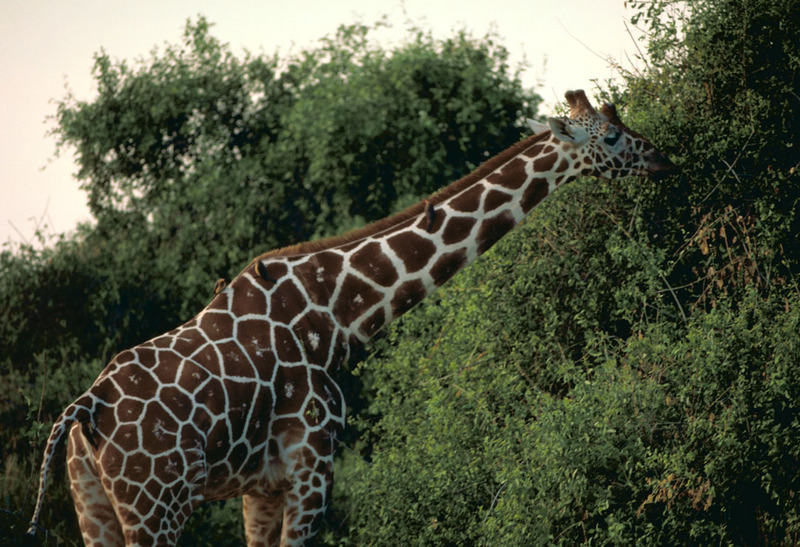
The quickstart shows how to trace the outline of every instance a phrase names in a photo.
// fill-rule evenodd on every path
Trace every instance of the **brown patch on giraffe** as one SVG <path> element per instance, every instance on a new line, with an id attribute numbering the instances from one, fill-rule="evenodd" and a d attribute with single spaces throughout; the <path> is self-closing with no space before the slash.
<path id="1" fill-rule="evenodd" d="M 536 178 L 529 184 L 524 193 L 521 202 L 521 206 L 524 213 L 527 213 L 547 196 L 549 191 L 548 182 L 546 178 Z"/>
<path id="2" fill-rule="evenodd" d="M 298 479 L 302 482 L 304 477 L 306 481 L 318 460 L 318 456 L 315 451 L 310 448 L 307 443 L 302 443 L 304 445 L 294 448 L 289 458 L 295 462 L 294 469 Z M 304 425 L 304 430 L 309 429 Z"/>
<path id="3" fill-rule="evenodd" d="M 427 294 L 425 287 L 422 281 L 418 279 L 414 279 L 403 283 L 397 289 L 391 301 L 392 312 L 395 318 L 405 313 L 419 302 L 424 299 Z"/>
<path id="4" fill-rule="evenodd" d="M 454 216 L 449 219 L 442 235 L 442 242 L 447 245 L 462 241 L 468 237 L 472 228 L 476 224 L 476 219 L 472 217 L 460 217 Z"/>
<path id="5" fill-rule="evenodd" d="M 324 458 L 332 455 L 335 449 L 336 443 L 332 441 L 332 436 L 328 426 L 324 428 L 320 428 L 310 432 L 307 438 L 307 444 L 313 448 L 318 455 Z M 318 462 L 315 467 L 319 465 Z"/>
<path id="6" fill-rule="evenodd" d="M 391 286 L 398 280 L 398 274 L 395 267 L 390 260 L 383 252 L 380 244 L 376 240 L 368 243 L 356 251 L 350 256 L 349 263 L 352 268 L 361 273 L 369 279 L 380 285 L 387 287 Z"/>
<path id="7" fill-rule="evenodd" d="M 508 210 L 501 213 L 483 221 L 478 231 L 477 238 L 479 255 L 487 250 L 516 225 L 512 215 Z"/>
<path id="8" fill-rule="evenodd" d="M 280 416 L 299 413 L 302 408 L 307 396 L 309 392 L 308 375 L 306 366 L 281 366 L 277 369 L 274 385 L 276 399 L 274 409 L 275 415 Z"/>
<path id="9" fill-rule="evenodd" d="M 484 213 L 488 213 L 508 202 L 512 200 L 513 196 L 509 193 L 493 189 L 488 192 L 484 201 Z"/>
<path id="10" fill-rule="evenodd" d="M 174 330 L 162 335 L 157 337 L 151 340 L 150 343 L 153 347 L 161 349 L 170 348 L 173 341 L 176 330 Z"/>
<path id="11" fill-rule="evenodd" d="M 157 358 L 157 364 L 150 369 L 155 376 L 161 385 L 175 383 L 177 377 L 178 363 L 183 359 L 172 350 L 159 350 Z"/>
<path id="12" fill-rule="evenodd" d="M 186 457 L 189 457 L 188 451 L 198 442 L 202 440 L 205 434 L 200 431 L 206 432 L 211 422 L 209 415 L 200 407 L 195 407 L 192 417 L 189 422 L 183 423 L 180 430 L 180 446 L 183 450 Z M 190 465 L 195 460 L 186 460 Z"/>
<path id="13" fill-rule="evenodd" d="M 233 282 L 228 292 L 232 292 L 233 298 L 230 308 L 231 313 L 236 317 L 240 317 L 247 314 L 266 316 L 269 312 L 267 298 L 262 287 L 255 285 L 251 279 L 244 277 L 240 277 Z"/>
<path id="14" fill-rule="evenodd" d="M 311 386 L 311 391 L 327 406 L 329 413 L 333 416 L 341 418 L 344 416 L 344 409 L 339 390 L 334 382 L 326 371 L 322 369 L 310 368 Z"/>
<path id="15" fill-rule="evenodd" d="M 137 485 L 132 484 L 127 481 L 126 478 L 120 478 L 113 482 L 113 495 L 118 501 L 127 504 L 133 504 L 139 491 Z"/>
<path id="16" fill-rule="evenodd" d="M 552 151 L 552 147 L 548 147 L 551 149 L 545 151 L 545 143 L 540 142 L 532 146 L 522 153 L 527 157 L 534 158 L 540 155 L 544 152 L 549 152 Z"/>
<path id="17" fill-rule="evenodd" d="M 134 361 L 136 358 L 136 354 L 131 350 L 126 350 L 121 352 L 114 357 L 111 362 L 116 362 L 122 364 L 128 363 Z"/>
<path id="18" fill-rule="evenodd" d="M 356 348 L 360 343 L 355 336 L 351 336 L 352 340 L 349 342 L 343 331 L 339 329 L 336 335 L 336 340 L 333 346 L 333 350 L 330 362 L 327 368 L 333 374 L 338 373 L 338 368 L 351 353 L 351 348 Z M 357 345 L 352 345 L 354 343 Z"/>
<path id="19" fill-rule="evenodd" d="M 247 425 L 246 437 L 250 442 L 252 446 L 256 447 L 266 443 L 269 431 L 269 419 L 273 412 L 273 394 L 272 390 L 266 387 L 259 387 L 254 399 L 253 408 L 249 421 Z"/>
<path id="20" fill-rule="evenodd" d="M 192 361 L 204 368 L 209 373 L 214 376 L 219 376 L 221 371 L 220 357 L 214 345 L 209 343 L 198 352 L 192 356 Z"/>
<path id="21" fill-rule="evenodd" d="M 550 171 L 554 165 L 559 156 L 554 152 L 549 154 L 535 158 L 533 164 L 533 168 L 534 172 L 540 173 Z"/>
<path id="22" fill-rule="evenodd" d="M 138 361 L 141 366 L 148 369 L 153 367 L 157 362 L 157 354 L 156 350 L 150 347 L 145 347 L 141 345 L 135 348 Z"/>
<path id="23" fill-rule="evenodd" d="M 209 432 L 206 441 L 205 453 L 206 461 L 211 465 L 224 461 L 227 457 L 232 440 L 230 434 L 227 421 L 223 419 L 219 419 L 214 425 Z"/>
<path id="24" fill-rule="evenodd" d="M 136 540 L 132 544 L 143 545 L 154 540 L 149 536 L 158 531 L 161 518 L 161 508 L 157 506 L 153 507 L 155 500 L 142 488 L 143 494 L 139 496 L 134 506 L 136 514 L 141 516 L 150 514 L 152 508 L 154 513 L 148 518 L 141 521 L 142 525 L 150 530 L 146 531 L 141 528 L 135 531 L 126 530 L 126 539 L 132 536 Z M 128 531 L 133 533 L 128 537 Z"/>
<path id="25" fill-rule="evenodd" d="M 352 275 L 348 274 L 343 281 L 338 297 L 333 307 L 333 313 L 342 325 L 350 325 L 361 316 L 364 311 L 370 308 L 382 299 L 383 295 L 362 280 Z"/>
<path id="26" fill-rule="evenodd" d="M 123 451 L 127 452 L 136 448 L 140 441 L 137 426 L 133 423 L 129 423 L 125 424 L 120 424 L 113 433 L 113 441 L 122 448 Z M 107 444 L 106 447 L 111 446 L 111 444 Z"/>
<path id="27" fill-rule="evenodd" d="M 324 503 L 322 494 L 318 492 L 312 492 L 304 499 L 302 504 L 305 511 L 309 511 L 318 510 L 322 508 Z"/>
<path id="28" fill-rule="evenodd" d="M 467 213 L 471 213 L 477 211 L 480 205 L 480 200 L 485 188 L 481 185 L 474 185 L 459 195 L 451 199 L 448 203 L 449 207 L 454 210 Z"/>
<path id="29" fill-rule="evenodd" d="M 233 439 L 238 439 L 243 438 L 247 419 L 254 401 L 256 385 L 252 380 L 248 379 L 245 381 L 236 381 L 230 378 L 223 379 L 223 382 L 229 403 L 227 418 L 230 424 L 231 435 Z"/>
<path id="30" fill-rule="evenodd" d="M 200 327 L 212 341 L 224 339 L 232 337 L 233 333 L 234 318 L 229 312 L 223 312 L 207 311 L 200 320 Z"/>
<path id="31" fill-rule="evenodd" d="M 225 413 L 226 409 L 225 395 L 221 381 L 218 377 L 212 376 L 195 395 L 196 404 L 203 405 L 211 416 L 219 416 Z"/>
<path id="32" fill-rule="evenodd" d="M 98 401 L 93 414 L 92 419 L 93 423 L 89 421 L 80 421 L 81 432 L 83 436 L 94 448 L 98 448 L 99 442 L 108 438 L 118 426 L 113 407 L 107 406 L 103 401 Z"/>
<path id="33" fill-rule="evenodd" d="M 269 365 L 275 362 L 270 336 L 269 326 L 265 321 L 258 319 L 239 320 L 236 326 L 236 338 L 242 345 L 245 351 L 256 367 L 262 377 L 270 374 Z"/>
<path id="34" fill-rule="evenodd" d="M 308 362 L 322 366 L 326 365 L 329 357 L 330 350 L 330 346 L 335 328 L 329 314 L 316 310 L 309 310 L 303 317 L 296 321 L 293 327 L 292 327 L 297 338 L 301 340 Z"/>
<path id="35" fill-rule="evenodd" d="M 419 271 L 427 265 L 430 259 L 436 253 L 436 246 L 432 241 L 414 232 L 402 232 L 387 239 L 387 243 L 404 264 L 407 272 L 412 273 Z"/>
<path id="36" fill-rule="evenodd" d="M 187 421 L 191 415 L 193 402 L 185 392 L 175 386 L 164 386 L 161 390 L 161 399 L 179 421 Z"/>
<path id="37" fill-rule="evenodd" d="M 95 396 L 110 406 L 114 406 L 122 397 L 123 395 L 112 380 L 108 377 L 106 377 L 93 386 L 91 390 Z"/>
<path id="38" fill-rule="evenodd" d="M 561 161 L 559 163 L 558 167 L 556 168 L 556 172 L 561 173 L 562 173 L 568 170 L 569 166 L 569 162 L 567 158 L 566 157 L 562 157 Z"/>
<path id="39" fill-rule="evenodd" d="M 278 360 L 284 363 L 292 363 L 302 361 L 302 354 L 290 330 L 282 325 L 275 325 L 273 342 Z"/>
<path id="40" fill-rule="evenodd" d="M 432 267 L 430 272 L 437 286 L 441 285 L 451 278 L 456 273 L 466 264 L 466 253 L 462 250 L 452 252 L 443 254 Z"/>
<path id="41" fill-rule="evenodd" d="M 499 171 L 488 176 L 487 179 L 490 183 L 505 187 L 514 190 L 520 188 L 529 177 L 526 171 L 527 162 L 519 158 L 514 158 Z"/>
<path id="42" fill-rule="evenodd" d="M 286 279 L 278 284 L 270 296 L 270 319 L 284 324 L 288 324 L 306 307 L 306 298 L 294 282 L 290 279 Z"/>
<path id="43" fill-rule="evenodd" d="M 111 443 L 106 443 L 101 456 L 99 463 L 102 468 L 104 473 L 108 478 L 113 479 L 121 474 L 124 458 L 124 454 Z"/>
<path id="44" fill-rule="evenodd" d="M 173 344 L 173 350 L 177 353 L 184 357 L 191 355 L 194 351 L 205 343 L 206 339 L 198 328 L 191 328 L 187 329 L 183 329 L 177 334 Z"/>
<path id="45" fill-rule="evenodd" d="M 313 303 L 322 306 L 328 305 L 330 298 L 336 287 L 336 281 L 343 264 L 343 257 L 338 253 L 330 251 L 317 253 L 313 259 L 294 266 L 294 274 L 305 288 L 306 292 Z"/>
<path id="46" fill-rule="evenodd" d="M 133 399 L 129 397 L 125 397 L 118 402 L 114 408 L 114 413 L 116 417 L 117 423 L 123 424 L 137 422 L 141 416 L 144 409 L 144 402 L 137 399 Z"/>
<path id="47" fill-rule="evenodd" d="M 242 350 L 239 344 L 235 341 L 231 340 L 217 345 L 218 349 L 222 356 L 222 361 L 224 365 L 226 376 L 245 376 L 249 378 L 253 378 L 254 372 L 253 367 L 248 356 Z"/>
<path id="48" fill-rule="evenodd" d="M 158 477 L 166 484 L 170 484 L 183 476 L 185 470 L 183 459 L 179 452 L 173 451 L 168 454 L 157 457 L 154 462 L 154 468 Z"/>
<path id="49" fill-rule="evenodd" d="M 111 377 L 117 384 L 122 392 L 126 394 L 136 394 L 137 397 L 144 398 L 149 398 L 154 397 L 159 386 L 155 379 L 147 369 L 135 364 L 128 364 L 119 368 Z"/>
<path id="50" fill-rule="evenodd" d="M 382 307 L 380 307 L 366 319 L 362 322 L 359 329 L 361 333 L 367 337 L 371 337 L 383 327 L 386 322 L 386 319 L 384 311 Z"/>
<path id="51" fill-rule="evenodd" d="M 243 466 L 241 468 L 239 472 L 246 476 L 256 476 L 260 474 L 264 466 L 264 458 L 260 451 L 250 454 Z"/>
<path id="52" fill-rule="evenodd" d="M 152 470 L 151 460 L 149 456 L 141 452 L 127 453 L 124 472 L 124 478 L 120 481 L 125 481 L 142 484 L 150 477 Z"/>
<path id="53" fill-rule="evenodd" d="M 146 406 L 145 412 L 141 424 L 143 437 L 147 439 L 145 446 L 146 450 L 152 454 L 159 454 L 173 449 L 177 444 L 177 433 L 179 428 L 178 424 L 170 414 L 164 407 L 160 401 L 150 401 Z"/>
<path id="54" fill-rule="evenodd" d="M 183 360 L 180 375 L 176 381 L 177 385 L 190 394 L 194 393 L 200 385 L 202 385 L 209 376 L 209 371 L 192 360 Z"/>
<path id="55" fill-rule="evenodd" d="M 239 474 L 238 471 L 243 467 L 246 462 L 249 451 L 245 443 L 239 442 L 232 447 L 227 458 L 227 461 L 234 474 Z"/>

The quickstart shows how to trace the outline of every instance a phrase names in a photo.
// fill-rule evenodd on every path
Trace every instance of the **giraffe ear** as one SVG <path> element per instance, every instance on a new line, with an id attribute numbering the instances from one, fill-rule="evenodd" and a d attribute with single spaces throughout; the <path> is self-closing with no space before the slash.
<path id="1" fill-rule="evenodd" d="M 554 136 L 559 140 L 563 142 L 569 143 L 575 146 L 579 146 L 588 141 L 589 135 L 584 128 L 574 125 L 569 119 L 552 117 L 548 119 L 548 124 Z"/>
<path id="2" fill-rule="evenodd" d="M 535 135 L 541 133 L 550 129 L 550 128 L 547 124 L 543 124 L 532 119 L 528 118 L 525 121 L 531 131 Z"/>

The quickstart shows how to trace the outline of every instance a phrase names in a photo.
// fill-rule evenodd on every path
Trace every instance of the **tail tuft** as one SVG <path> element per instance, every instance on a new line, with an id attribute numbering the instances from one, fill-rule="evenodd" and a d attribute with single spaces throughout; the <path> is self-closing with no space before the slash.
<path id="1" fill-rule="evenodd" d="M 90 421 L 94 405 L 94 400 L 90 394 L 86 393 L 65 409 L 54 424 L 46 445 L 40 473 L 40 479 L 36 505 L 26 536 L 35 536 L 37 527 L 39 529 L 38 521 L 42 508 L 48 475 L 52 466 L 57 449 L 63 437 L 73 423 L 77 421 Z"/>

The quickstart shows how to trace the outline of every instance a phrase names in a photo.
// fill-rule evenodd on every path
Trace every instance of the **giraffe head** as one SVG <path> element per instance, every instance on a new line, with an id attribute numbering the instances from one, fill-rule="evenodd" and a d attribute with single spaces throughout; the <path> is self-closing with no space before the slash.
<path id="1" fill-rule="evenodd" d="M 628 128 L 620 119 L 613 105 L 605 104 L 598 113 L 589 102 L 583 90 L 567 91 L 565 96 L 570 107 L 570 116 L 561 118 L 548 118 L 548 125 L 553 134 L 571 152 L 570 156 L 580 163 L 576 168 L 582 175 L 610 179 L 616 179 L 631 176 L 645 176 L 656 178 L 677 172 L 677 167 L 644 137 Z"/>

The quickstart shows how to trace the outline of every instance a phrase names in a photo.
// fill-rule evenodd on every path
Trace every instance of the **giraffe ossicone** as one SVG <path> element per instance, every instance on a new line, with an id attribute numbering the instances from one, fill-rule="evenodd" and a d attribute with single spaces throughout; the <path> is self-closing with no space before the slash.
<path id="1" fill-rule="evenodd" d="M 356 346 L 365 342 L 386 324 L 406 312 L 493 245 L 557 187 L 581 175 L 608 179 L 669 174 L 677 168 L 644 137 L 624 126 L 612 105 L 595 112 L 582 90 L 565 94 L 571 110 L 569 118 L 552 118 L 534 134 L 484 163 L 474 172 L 406 210 L 343 236 L 288 247 L 260 255 L 227 285 L 219 281 L 211 303 L 189 322 L 115 356 L 87 391 L 58 416 L 48 440 L 42 464 L 39 493 L 29 533 L 35 533 L 48 477 L 59 441 L 68 434 L 67 468 L 81 531 L 87 545 L 174 544 L 191 512 L 204 501 L 242 496 L 248 545 L 301 545 L 316 533 L 331 495 L 335 445 L 345 421 L 345 402 L 337 381 L 338 371 Z"/>

